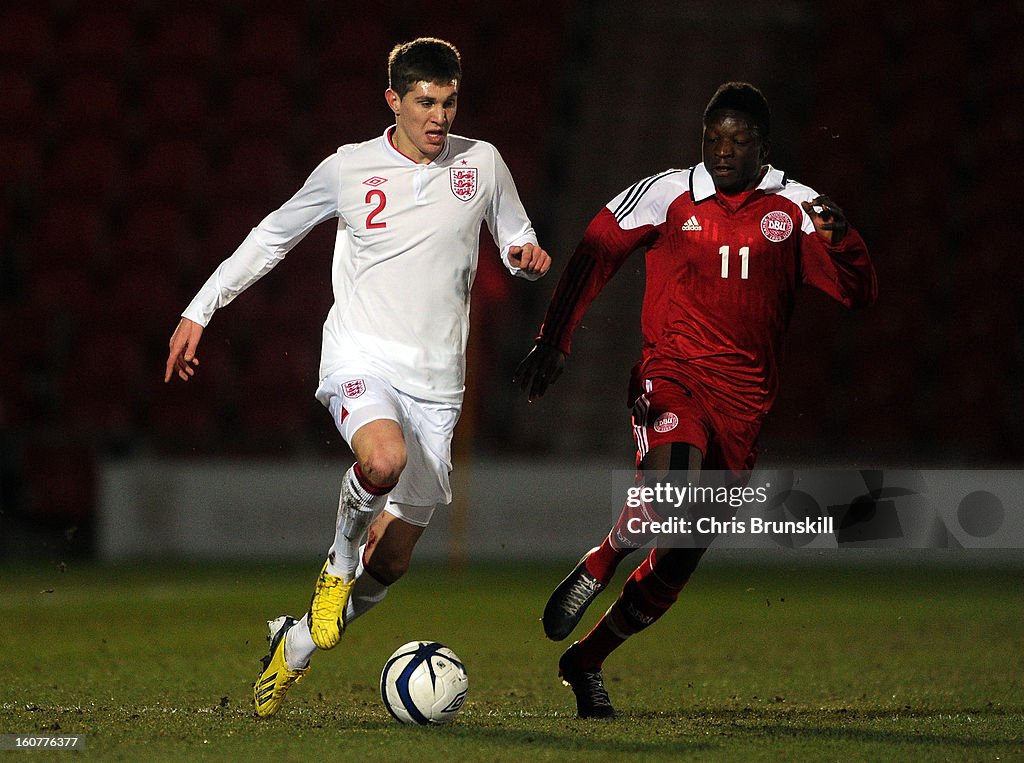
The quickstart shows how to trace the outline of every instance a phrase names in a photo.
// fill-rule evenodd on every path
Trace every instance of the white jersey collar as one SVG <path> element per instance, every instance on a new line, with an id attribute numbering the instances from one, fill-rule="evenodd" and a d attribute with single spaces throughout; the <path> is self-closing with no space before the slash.
<path id="1" fill-rule="evenodd" d="M 692 169 L 690 179 L 692 197 L 694 202 L 699 202 L 709 198 L 717 192 L 713 179 L 702 161 Z M 785 186 L 787 180 L 784 172 L 769 165 L 757 188 L 765 193 L 772 193 L 777 192 Z"/>
<path id="2" fill-rule="evenodd" d="M 403 164 L 419 164 L 399 150 L 392 141 L 392 137 L 397 125 L 391 125 L 383 132 L 382 141 L 384 146 L 385 152 L 397 161 Z M 426 167 L 437 165 L 449 156 L 450 150 L 450 136 L 446 138 L 444 147 L 438 156 L 426 165 L 419 165 Z"/>

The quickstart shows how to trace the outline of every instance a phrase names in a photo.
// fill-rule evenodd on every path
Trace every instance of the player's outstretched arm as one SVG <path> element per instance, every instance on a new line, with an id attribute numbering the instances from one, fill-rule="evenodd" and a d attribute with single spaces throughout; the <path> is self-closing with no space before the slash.
<path id="1" fill-rule="evenodd" d="M 508 260 L 513 267 L 521 269 L 525 273 L 532 275 L 544 275 L 549 270 L 551 263 L 551 257 L 538 245 L 528 243 L 522 246 L 511 246 L 508 252 Z"/>
<path id="2" fill-rule="evenodd" d="M 187 382 L 194 373 L 199 364 L 199 360 L 195 353 L 203 331 L 203 326 L 187 318 L 182 318 L 169 341 L 169 352 L 165 372 L 165 383 L 169 382 L 175 372 L 180 379 Z"/>
<path id="3" fill-rule="evenodd" d="M 530 402 L 544 394 L 550 384 L 554 383 L 562 373 L 566 356 L 561 350 L 545 342 L 538 342 L 528 355 L 521 361 L 514 374 L 513 383 L 517 385 L 525 392 Z"/>

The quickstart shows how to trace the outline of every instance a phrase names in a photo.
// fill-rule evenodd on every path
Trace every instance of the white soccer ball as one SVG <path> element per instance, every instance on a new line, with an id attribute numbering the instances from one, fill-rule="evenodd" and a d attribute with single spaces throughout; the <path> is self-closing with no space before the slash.
<path id="1" fill-rule="evenodd" d="M 468 688 L 468 679 L 465 667 L 453 651 L 438 642 L 424 641 L 412 641 L 398 648 L 387 661 L 382 672 L 380 686 L 383 703 L 393 717 L 405 724 L 441 724 L 449 722 L 455 717 L 465 702 Z"/>

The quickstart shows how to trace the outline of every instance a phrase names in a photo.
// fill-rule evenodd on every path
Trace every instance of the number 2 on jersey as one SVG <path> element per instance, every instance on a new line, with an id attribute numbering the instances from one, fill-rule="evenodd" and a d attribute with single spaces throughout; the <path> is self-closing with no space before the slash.
<path id="1" fill-rule="evenodd" d="M 748 279 L 749 255 L 750 250 L 749 246 L 744 246 L 739 249 L 740 265 L 740 279 Z M 729 278 L 729 270 L 730 248 L 727 244 L 718 249 L 721 256 L 721 278 Z"/>
<path id="2" fill-rule="evenodd" d="M 382 212 L 386 204 L 386 197 L 383 191 L 376 189 L 369 190 L 365 197 L 365 202 L 369 204 L 375 197 L 377 200 L 377 205 L 368 213 L 365 224 L 367 229 L 378 229 L 386 227 L 387 222 L 377 222 L 373 219 Z"/>

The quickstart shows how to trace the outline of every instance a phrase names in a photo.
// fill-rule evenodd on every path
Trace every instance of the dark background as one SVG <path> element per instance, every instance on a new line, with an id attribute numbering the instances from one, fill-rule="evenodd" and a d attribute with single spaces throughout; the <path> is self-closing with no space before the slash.
<path id="1" fill-rule="evenodd" d="M 752 4 L 548 0 L 361 4 L 338 2 L 73 2 L 5 2 L 0 21 L 0 556 L 30 550 L 39 534 L 70 549 L 88 551 L 99 463 L 118 458 L 333 458 L 347 455 L 328 417 L 314 399 L 321 325 L 330 302 L 331 225 L 315 229 L 274 272 L 214 318 L 201 344 L 202 371 L 189 385 L 161 383 L 168 339 L 185 305 L 216 265 L 338 145 L 375 137 L 389 124 L 385 59 L 393 44 L 424 34 L 448 38 L 462 50 L 465 76 L 454 132 L 495 142 L 507 160 L 543 243 L 555 259 L 552 276 L 535 285 L 504 276 L 491 245 L 485 246 L 474 297 L 469 396 L 456 447 L 490 456 L 633 457 L 624 385 L 637 353 L 643 257 L 629 261 L 587 316 L 562 381 L 543 400 L 528 406 L 508 380 L 528 348 L 561 270 L 590 217 L 628 183 L 666 168 L 699 162 L 700 113 L 719 82 L 743 78 L 760 86 L 774 108 L 772 163 L 840 203 L 869 244 L 879 273 L 880 301 L 868 310 L 851 314 L 808 290 L 794 315 L 779 402 L 763 434 L 762 459 L 774 463 L 1015 468 L 1024 457 L 1021 402 L 1022 226 L 1017 190 L 1024 165 L 1022 3 L 785 2 Z"/>

